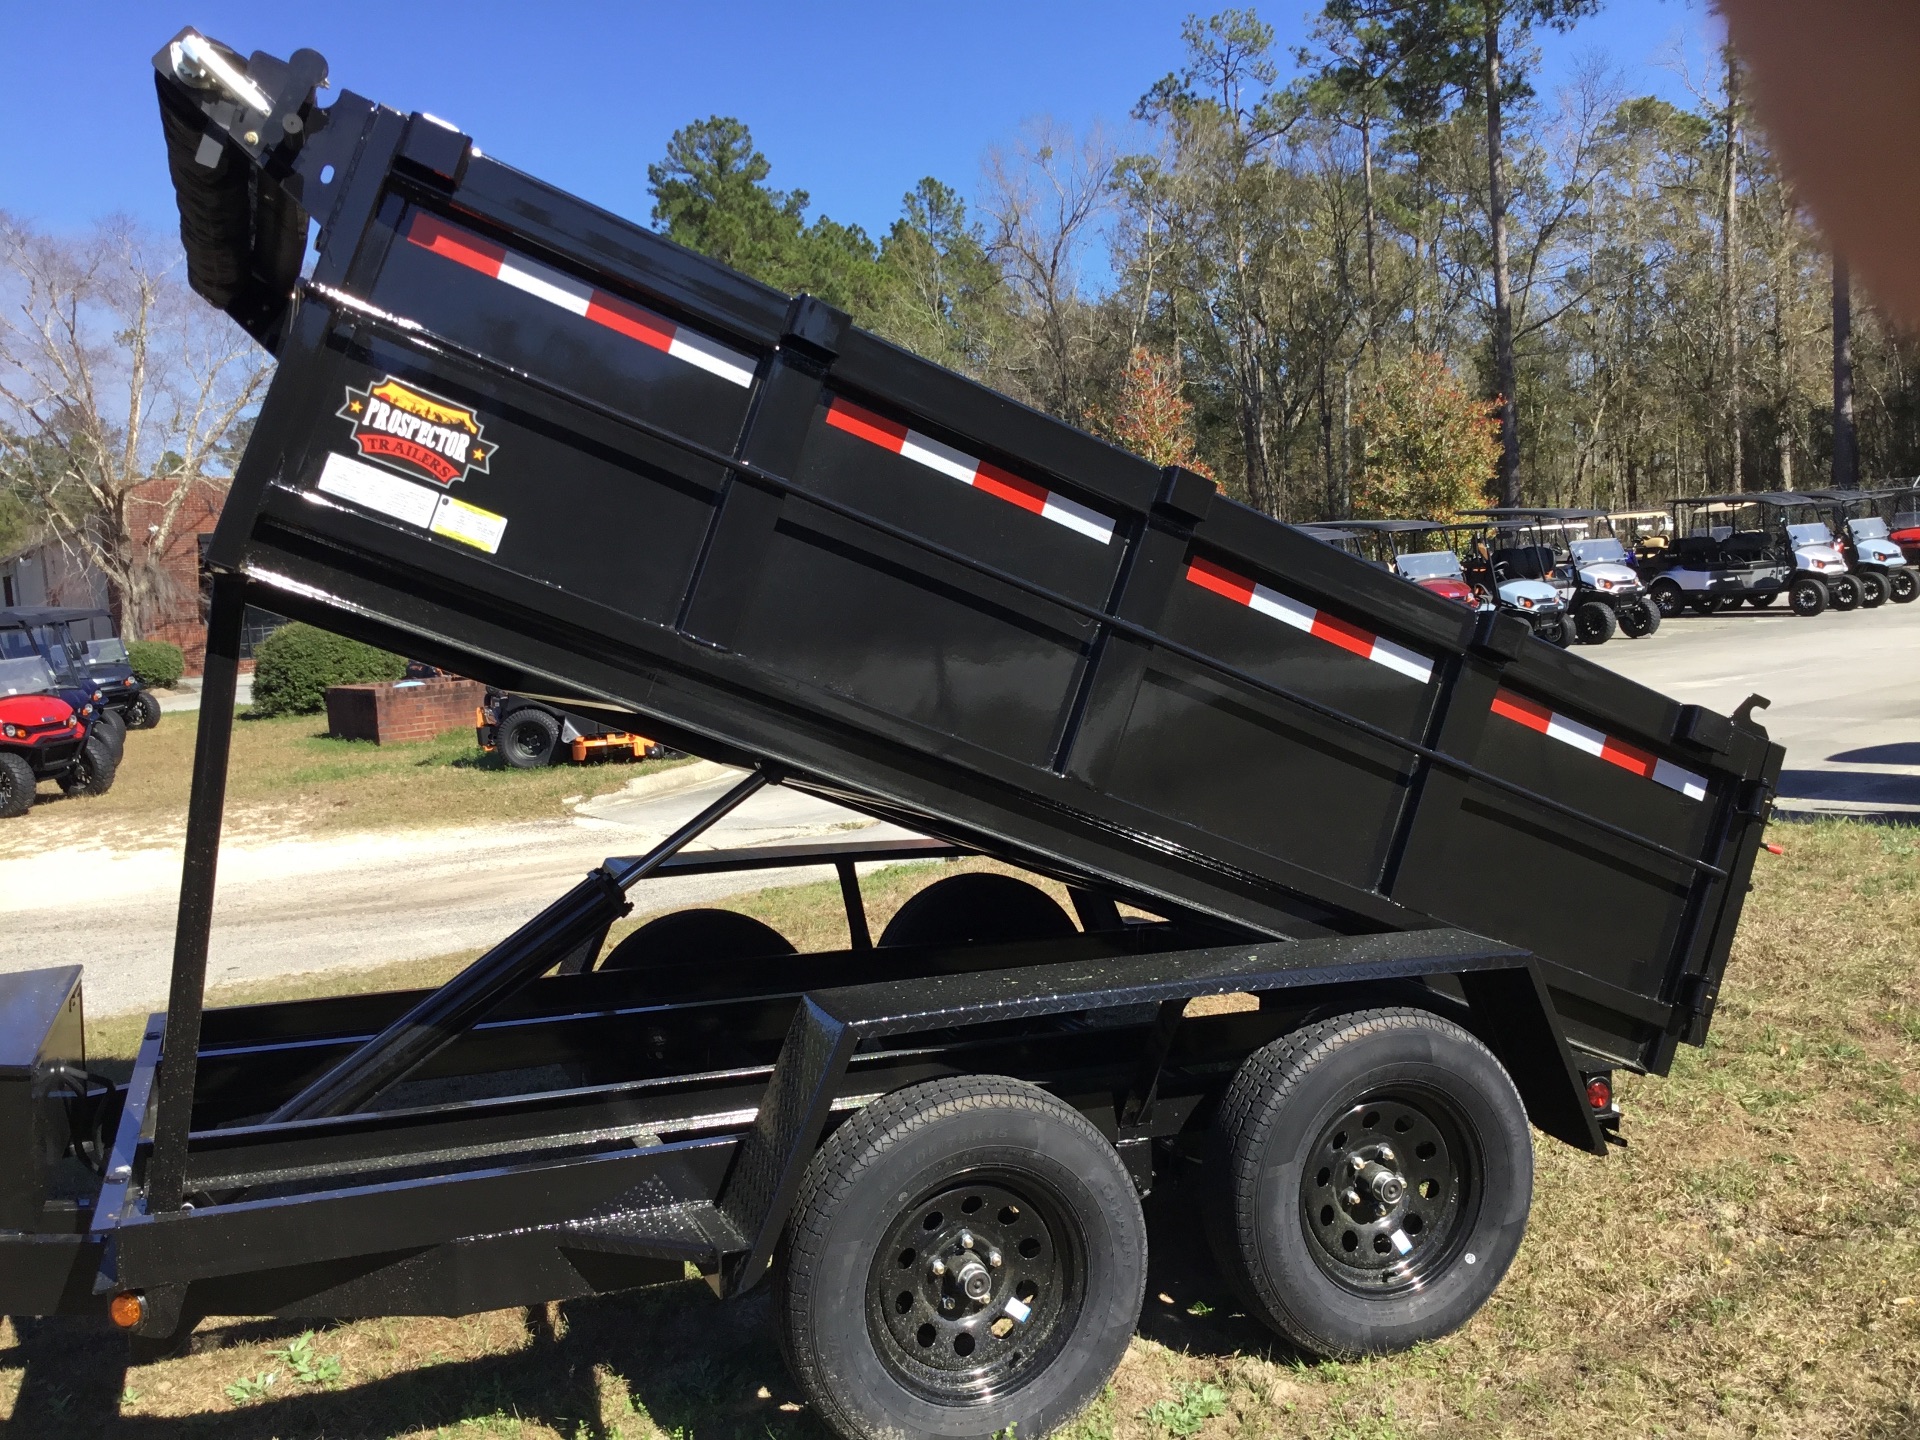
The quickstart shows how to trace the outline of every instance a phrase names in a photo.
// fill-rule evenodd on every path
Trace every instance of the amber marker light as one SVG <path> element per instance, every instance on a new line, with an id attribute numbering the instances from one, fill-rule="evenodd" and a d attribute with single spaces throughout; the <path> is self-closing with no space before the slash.
<path id="1" fill-rule="evenodd" d="M 135 1292 L 123 1292 L 114 1296 L 109 1307 L 110 1318 L 117 1327 L 130 1330 L 134 1328 L 145 1318 L 146 1306 L 143 1296 Z"/>

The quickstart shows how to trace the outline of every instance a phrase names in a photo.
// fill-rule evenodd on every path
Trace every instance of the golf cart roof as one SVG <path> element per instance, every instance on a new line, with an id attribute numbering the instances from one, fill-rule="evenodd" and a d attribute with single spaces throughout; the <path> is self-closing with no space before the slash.
<path id="1" fill-rule="evenodd" d="M 1743 505 L 1752 504 L 1782 508 L 1805 505 L 1817 505 L 1822 503 L 1818 497 L 1800 492 L 1743 492 L 1741 493 L 1675 497 L 1667 502 L 1671 505 L 1701 505 L 1737 508 Z"/>
<path id="2" fill-rule="evenodd" d="M 1450 528 L 1442 522 L 1416 519 L 1379 519 L 1375 520 L 1354 520 L 1341 523 L 1350 530 L 1375 534 L 1392 535 L 1429 533 Z"/>
<path id="3" fill-rule="evenodd" d="M 65 623 L 84 619 L 111 618 L 109 612 L 102 608 L 55 607 L 15 607 L 0 610 L 0 625 L 11 625 L 15 624 L 31 626 Z"/>
<path id="4" fill-rule="evenodd" d="M 1903 489 L 1871 488 L 1845 489 L 1828 488 L 1801 492 L 1821 502 L 1841 504 L 1876 501 L 1909 491 Z"/>
<path id="5" fill-rule="evenodd" d="M 1542 520 L 1570 522 L 1609 518 L 1604 511 L 1589 509 L 1537 507 L 1491 507 L 1464 512 L 1468 514 L 1499 520 L 1530 521 Z"/>
<path id="6" fill-rule="evenodd" d="M 1333 544 L 1360 539 L 1353 530 L 1341 525 L 1307 523 L 1295 527 L 1317 540 Z"/>

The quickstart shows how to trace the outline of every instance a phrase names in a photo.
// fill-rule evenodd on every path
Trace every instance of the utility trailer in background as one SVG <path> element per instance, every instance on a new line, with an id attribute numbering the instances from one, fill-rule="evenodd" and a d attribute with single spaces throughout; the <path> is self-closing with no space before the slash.
<path id="1" fill-rule="evenodd" d="M 1137 1197 L 1167 1158 L 1195 1158 L 1216 1256 L 1254 1315 L 1324 1355 L 1394 1350 L 1460 1325 L 1494 1289 L 1521 1241 L 1533 1184 L 1529 1128 L 1603 1155 L 1614 1069 L 1659 1072 L 1706 1035 L 1783 754 L 1751 719 L 1687 707 L 1396 578 L 863 333 L 819 300 L 775 292 L 481 155 L 457 129 L 347 94 L 319 109 L 320 56 L 241 58 L 188 30 L 155 58 L 191 282 L 278 355 L 279 368 L 221 518 L 172 985 L 124 1088 L 93 1081 L 78 1050 L 79 976 L 43 971 L 0 987 L 0 1131 L 12 1152 L 0 1201 L 0 1305 L 17 1314 L 103 1309 L 158 1342 L 209 1314 L 459 1313 L 621 1289 L 701 1271 L 724 1297 L 770 1282 L 789 1363 L 825 1422 L 843 1434 L 1044 1435 L 1099 1393 L 1138 1321 L 1147 1243 Z M 204 1010 L 202 1000 L 241 619 L 255 603 L 519 692 L 587 696 L 675 747 L 743 767 L 742 783 L 645 857 L 610 860 L 440 990 Z M 650 873 L 810 860 L 835 864 L 848 905 L 848 948 L 809 955 L 722 918 L 667 916 L 601 958 L 606 933 Z M 718 816 L 764 784 L 784 783 L 925 833 L 929 840 L 712 856 L 676 853 Z M 1075 915 L 1009 875 L 947 875 L 874 940 L 855 861 L 980 853 L 1065 884 Z M 309 216 L 319 255 L 300 274 Z"/>

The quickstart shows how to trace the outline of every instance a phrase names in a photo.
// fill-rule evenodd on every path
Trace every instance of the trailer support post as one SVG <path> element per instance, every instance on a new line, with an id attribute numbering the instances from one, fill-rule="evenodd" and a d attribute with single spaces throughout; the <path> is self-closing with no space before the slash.
<path id="1" fill-rule="evenodd" d="M 213 577 L 202 690 L 184 848 L 184 861 L 162 1054 L 157 1073 L 154 1141 L 145 1199 L 149 1212 L 178 1210 L 183 1198 L 218 858 L 247 587 L 241 576 L 217 574 Z"/>

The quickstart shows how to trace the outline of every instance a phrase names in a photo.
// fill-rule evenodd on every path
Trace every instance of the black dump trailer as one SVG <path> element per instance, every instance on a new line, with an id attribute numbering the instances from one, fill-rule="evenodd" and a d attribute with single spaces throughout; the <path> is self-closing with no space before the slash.
<path id="1" fill-rule="evenodd" d="M 1618 1128 L 1613 1071 L 1659 1072 L 1706 1035 L 1783 754 L 1753 721 L 1679 704 L 1532 637 L 1520 620 L 1452 605 L 1279 523 L 868 335 L 817 298 L 785 296 L 484 156 L 458 129 L 346 93 L 320 108 L 321 56 L 245 58 L 187 31 L 155 58 L 192 285 L 276 353 L 279 367 L 221 518 L 170 1005 L 153 1019 L 127 1085 L 104 1085 L 85 1068 L 76 971 L 8 978 L 0 992 L 1 1306 L 13 1314 L 98 1310 L 158 1344 L 206 1314 L 462 1313 L 705 1275 L 723 1297 L 768 1283 L 791 1368 L 826 1423 L 843 1434 L 1043 1435 L 1098 1393 L 1138 1320 L 1146 1241 L 1138 1197 L 1167 1166 L 1190 1162 L 1216 1256 L 1250 1310 L 1307 1351 L 1337 1356 L 1397 1349 L 1458 1326 L 1491 1294 L 1521 1241 L 1532 1190 L 1531 1130 L 1602 1156 Z M 650 854 L 611 859 L 440 990 L 204 1010 L 202 1000 L 236 661 L 246 605 L 310 621 L 517 692 L 579 698 L 680 749 L 740 766 L 747 778 Z M 811 955 L 712 915 L 669 915 L 601 959 L 604 937 L 648 875 L 807 862 L 839 867 L 850 944 Z M 785 784 L 909 826 L 925 840 L 678 853 L 709 822 L 763 784 Z M 1008 873 L 947 873 L 872 936 L 855 861 L 981 854 L 1064 885 L 1075 913 Z"/>

